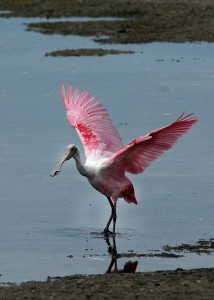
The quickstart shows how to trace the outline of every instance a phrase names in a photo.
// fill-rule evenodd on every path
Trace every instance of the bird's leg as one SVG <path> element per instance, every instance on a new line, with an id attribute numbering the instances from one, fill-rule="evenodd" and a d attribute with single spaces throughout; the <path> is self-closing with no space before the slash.
<path id="1" fill-rule="evenodd" d="M 117 263 L 117 258 L 116 257 L 112 257 L 111 263 L 110 264 L 106 272 L 106 273 L 117 272 L 118 272 Z M 114 270 L 112 270 L 112 268 L 114 265 Z"/>
<path id="2" fill-rule="evenodd" d="M 115 234 L 113 234 L 113 240 L 112 253 L 113 255 L 117 255 L 116 243 L 115 238 Z"/>
<path id="3" fill-rule="evenodd" d="M 113 237 L 116 237 L 115 236 L 115 230 L 117 217 L 116 210 L 116 202 L 117 204 L 116 200 L 113 205 Z M 113 239 L 114 245 L 115 243 L 115 239 L 113 238 Z M 116 249 L 116 245 L 115 245 L 115 249 Z"/>
<path id="4" fill-rule="evenodd" d="M 111 207 L 111 215 L 104 229 L 103 234 L 107 236 L 111 235 L 112 233 L 109 229 L 109 227 L 111 223 L 114 216 L 114 205 L 110 197 L 107 197 L 109 203 Z"/>
<path id="5" fill-rule="evenodd" d="M 107 236 L 104 238 L 108 247 L 108 251 L 110 255 L 111 253 L 113 259 L 113 257 L 117 257 L 116 243 L 114 235 L 113 238 L 113 244 L 112 246 L 109 240 L 109 237 Z"/>

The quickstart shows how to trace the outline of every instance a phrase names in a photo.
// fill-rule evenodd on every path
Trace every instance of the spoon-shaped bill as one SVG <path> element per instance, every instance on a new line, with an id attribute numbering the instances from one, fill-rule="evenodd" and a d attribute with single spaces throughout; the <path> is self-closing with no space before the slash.
<path id="1" fill-rule="evenodd" d="M 61 168 L 64 162 L 69 159 L 69 156 L 70 154 L 67 150 L 63 155 L 59 163 L 58 163 L 50 174 L 50 176 L 54 177 L 55 176 L 59 174 L 61 170 Z"/>

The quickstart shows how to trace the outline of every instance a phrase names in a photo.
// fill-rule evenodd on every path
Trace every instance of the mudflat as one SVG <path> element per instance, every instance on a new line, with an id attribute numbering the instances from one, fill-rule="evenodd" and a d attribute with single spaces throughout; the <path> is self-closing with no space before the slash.
<path id="1" fill-rule="evenodd" d="M 0 10 L 9 10 L 11 12 L 0 14 L 0 16 L 8 17 L 12 16 L 33 17 L 46 17 L 46 19 L 75 16 L 98 17 L 114 17 L 122 19 L 107 20 L 105 21 L 96 20 L 85 22 L 58 22 L 45 22 L 32 24 L 28 27 L 45 33 L 57 33 L 66 34 L 89 35 L 96 36 L 96 40 L 101 43 L 137 43 L 157 41 L 177 42 L 196 41 L 214 41 L 214 4 L 212 0 L 119 0 L 111 0 L 107 1 L 101 0 L 64 0 L 63 2 L 56 0 L 39 0 L 35 1 L 27 0 L 1 0 L 0 5 Z"/>
<path id="2" fill-rule="evenodd" d="M 23 283 L 18 286 L 0 287 L 0 298 L 5 300 L 14 299 L 18 300 L 29 299 L 35 300 L 42 299 L 46 300 L 49 299 L 65 300 L 70 299 L 116 299 L 172 299 L 201 299 L 213 299 L 214 269 L 197 269 L 195 270 L 181 270 L 169 271 L 151 272 L 131 274 L 123 273 L 113 273 L 101 275 L 95 275 L 85 276 L 81 275 L 73 276 L 56 279 L 50 279 L 44 282 L 35 282 Z"/>

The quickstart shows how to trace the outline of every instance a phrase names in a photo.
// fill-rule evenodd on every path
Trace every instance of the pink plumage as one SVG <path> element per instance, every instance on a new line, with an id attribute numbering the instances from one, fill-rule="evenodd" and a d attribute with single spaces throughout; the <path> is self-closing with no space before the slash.
<path id="1" fill-rule="evenodd" d="M 65 91 L 64 86 L 60 87 L 62 99 L 67 111 L 67 117 L 70 123 L 76 130 L 80 138 L 85 150 L 86 157 L 90 156 L 93 152 L 99 150 L 101 156 L 109 157 L 113 153 L 120 149 L 123 145 L 120 137 L 117 131 L 111 122 L 108 113 L 98 100 L 94 98 L 91 94 L 86 91 L 79 93 L 79 89 L 74 89 L 72 92 L 72 86 L 68 86 L 67 93 L 66 95 Z"/>
<path id="2" fill-rule="evenodd" d="M 132 141 L 126 146 L 123 147 L 105 162 L 106 166 L 113 168 L 115 172 L 120 172 L 122 173 L 127 172 L 135 174 L 143 172 L 145 168 L 149 166 L 152 161 L 162 154 L 167 150 L 171 148 L 183 134 L 187 132 L 193 124 L 197 122 L 197 118 L 191 118 L 192 113 L 186 116 L 182 112 L 182 115 L 174 122 L 166 126 L 151 132 Z"/>
<path id="3" fill-rule="evenodd" d="M 181 136 L 187 132 L 194 123 L 198 122 L 197 118 L 192 117 L 192 114 L 186 115 L 183 112 L 180 117 L 171 124 L 150 132 L 143 136 L 136 138 L 127 145 L 123 146 L 122 141 L 116 129 L 113 125 L 106 110 L 99 101 L 86 91 L 80 93 L 78 89 L 72 90 L 72 86 L 68 86 L 67 93 L 62 85 L 61 88 L 61 96 L 67 112 L 67 117 L 70 123 L 76 130 L 84 147 L 86 159 L 85 165 L 81 163 L 79 152 L 75 145 L 71 144 L 66 148 L 66 152 L 61 161 L 57 166 L 52 174 L 54 176 L 59 173 L 64 162 L 72 157 L 75 159 L 77 168 L 81 175 L 85 176 L 93 187 L 101 193 L 106 196 L 111 206 L 112 212 L 109 220 L 103 232 L 108 233 L 110 224 L 113 218 L 113 233 L 115 233 L 116 215 L 116 204 L 118 198 L 122 198 L 129 203 L 137 203 L 135 196 L 134 188 L 131 182 L 125 174 L 127 172 L 135 174 L 143 172 L 150 164 L 155 159 L 173 146 Z"/>

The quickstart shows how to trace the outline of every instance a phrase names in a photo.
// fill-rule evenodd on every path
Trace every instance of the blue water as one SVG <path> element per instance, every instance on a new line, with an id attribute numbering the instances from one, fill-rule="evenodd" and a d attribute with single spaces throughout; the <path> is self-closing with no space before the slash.
<path id="1" fill-rule="evenodd" d="M 175 147 L 156 161 L 142 174 L 130 177 L 135 187 L 138 205 L 129 205 L 121 200 L 118 202 L 117 247 L 119 253 L 132 250 L 138 253 L 147 253 L 151 250 L 162 250 L 162 246 L 167 244 L 194 243 L 201 239 L 213 238 L 214 219 L 213 184 L 214 156 L 213 116 L 214 72 L 214 43 L 179 44 L 159 43 L 131 45 L 104 45 L 108 48 L 134 50 L 136 54 L 98 57 L 58 58 L 44 57 L 44 53 L 59 49 L 73 48 L 100 47 L 89 38 L 82 38 L 74 36 L 46 35 L 26 31 L 26 23 L 40 19 L 0 19 L 0 139 L 0 185 L 1 189 L 0 232 L 0 282 L 18 282 L 30 280 L 44 280 L 49 276 L 105 273 L 111 260 L 105 240 L 89 233 L 102 230 L 109 216 L 110 209 L 106 199 L 92 188 L 85 179 L 79 175 L 73 162 L 65 164 L 60 175 L 52 179 L 49 174 L 61 156 L 66 146 L 74 142 L 83 151 L 77 136 L 65 118 L 65 111 L 59 95 L 59 87 L 61 83 L 68 84 L 90 91 L 104 104 L 125 143 L 138 136 L 174 121 L 183 111 L 192 112 L 201 120 L 179 142 Z M 176 259 L 156 258 L 140 258 L 138 264 L 137 271 L 214 266 L 214 255 L 205 255 L 187 254 L 182 258 Z M 128 259 L 119 259 L 118 264 L 121 268 Z"/>

